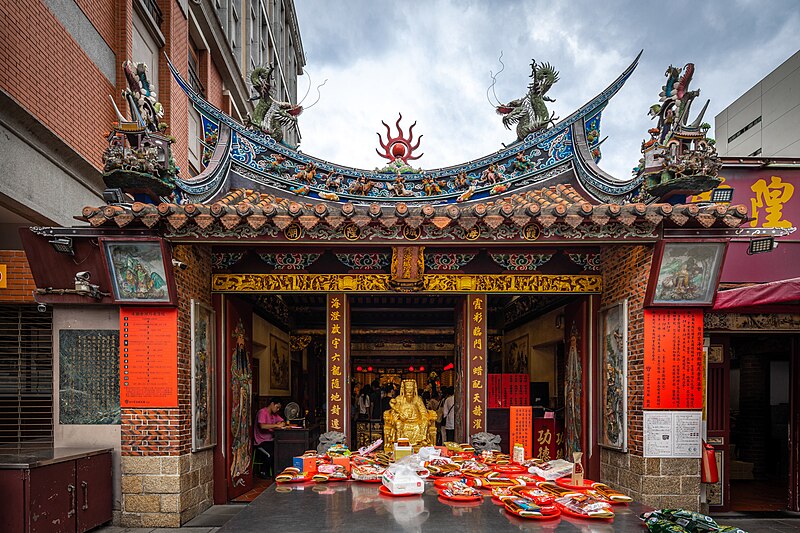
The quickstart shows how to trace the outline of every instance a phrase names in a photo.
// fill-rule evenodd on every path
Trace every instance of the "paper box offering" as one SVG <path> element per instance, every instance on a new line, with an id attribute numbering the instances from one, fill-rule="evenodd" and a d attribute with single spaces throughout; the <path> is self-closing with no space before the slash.
<path id="1" fill-rule="evenodd" d="M 351 469 L 350 457 L 344 456 L 337 456 L 332 458 L 332 463 L 335 465 L 340 465 L 344 467 L 345 471 L 349 474 Z"/>
<path id="2" fill-rule="evenodd" d="M 394 464 L 385 470 L 382 477 L 382 482 L 392 494 L 422 494 L 425 488 L 423 479 L 419 477 L 411 466 Z"/>
<path id="3" fill-rule="evenodd" d="M 316 473 L 318 469 L 317 466 L 317 460 L 316 456 L 298 456 L 293 458 L 293 466 L 301 471 L 301 472 Z"/>
<path id="4" fill-rule="evenodd" d="M 409 456 L 413 453 L 413 447 L 409 444 L 407 440 L 405 442 L 401 441 L 395 443 L 394 452 L 394 460 L 398 461 L 403 458 Z"/>

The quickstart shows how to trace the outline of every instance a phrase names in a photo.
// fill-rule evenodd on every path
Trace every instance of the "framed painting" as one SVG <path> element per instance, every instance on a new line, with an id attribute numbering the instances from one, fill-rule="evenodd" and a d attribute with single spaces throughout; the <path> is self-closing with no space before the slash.
<path id="1" fill-rule="evenodd" d="M 109 274 L 114 302 L 127 304 L 138 303 L 149 305 L 175 305 L 175 293 L 170 251 L 164 239 L 143 237 L 145 238 L 100 238 L 105 264 Z"/>
<path id="2" fill-rule="evenodd" d="M 288 340 L 279 337 L 273 334 L 270 335 L 269 358 L 269 379 L 268 394 L 274 396 L 289 396 L 291 393 L 291 369 L 289 345 Z"/>
<path id="3" fill-rule="evenodd" d="M 505 343 L 503 372 L 507 373 L 518 373 L 529 374 L 528 357 L 529 352 L 528 345 L 528 335 L 526 334 Z"/>
<path id="4" fill-rule="evenodd" d="M 709 241 L 704 242 L 688 241 L 662 242 L 656 246 L 646 300 L 646 306 L 712 306 L 716 292 L 726 248 L 726 243 Z"/>
<path id="5" fill-rule="evenodd" d="M 602 419 L 599 445 L 627 453 L 627 299 L 609 306 L 602 308 L 599 313 L 600 323 L 600 360 L 602 381 L 601 388 L 601 397 Z"/>
<path id="6" fill-rule="evenodd" d="M 191 300 L 191 398 L 192 420 L 192 452 L 213 447 L 216 443 L 217 428 L 216 423 L 216 397 L 217 375 L 215 346 L 216 348 L 215 330 L 216 326 L 214 309 L 196 300 Z"/>

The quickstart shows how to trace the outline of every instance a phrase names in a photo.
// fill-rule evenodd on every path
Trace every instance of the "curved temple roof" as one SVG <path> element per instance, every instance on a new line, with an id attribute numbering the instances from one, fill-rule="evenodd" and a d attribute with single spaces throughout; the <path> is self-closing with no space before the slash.
<path id="1" fill-rule="evenodd" d="M 601 170 L 596 163 L 601 114 L 610 98 L 619 91 L 638 64 L 640 53 L 628 68 L 603 91 L 575 112 L 549 129 L 541 131 L 485 157 L 450 167 L 419 171 L 406 168 L 400 178 L 393 172 L 370 171 L 343 166 L 302 153 L 276 141 L 260 131 L 246 128 L 198 95 L 170 63 L 172 74 L 203 118 L 206 169 L 194 179 L 176 179 L 180 203 L 212 203 L 236 189 L 248 189 L 303 202 L 340 203 L 394 205 L 402 202 L 410 207 L 428 205 L 493 203 L 501 199 L 558 184 L 569 184 L 582 197 L 597 202 L 624 203 L 641 183 L 641 179 L 618 181 Z"/>

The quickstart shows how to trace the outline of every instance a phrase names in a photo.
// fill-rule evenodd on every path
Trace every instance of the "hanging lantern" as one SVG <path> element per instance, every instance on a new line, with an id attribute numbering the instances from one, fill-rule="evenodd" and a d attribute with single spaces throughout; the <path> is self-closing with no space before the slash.
<path id="1" fill-rule="evenodd" d="M 357 366 L 356 369 L 359 373 L 360 372 L 362 371 L 362 367 L 361 366 Z"/>

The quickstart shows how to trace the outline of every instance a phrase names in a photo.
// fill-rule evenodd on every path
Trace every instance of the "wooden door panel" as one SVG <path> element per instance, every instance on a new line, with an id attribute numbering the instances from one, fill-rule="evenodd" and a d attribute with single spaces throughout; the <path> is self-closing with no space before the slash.
<path id="1" fill-rule="evenodd" d="M 70 461 L 31 469 L 30 473 L 30 533 L 50 533 L 71 532 L 75 531 L 76 524 L 77 494 L 75 483 L 75 461 Z"/>
<path id="2" fill-rule="evenodd" d="M 730 502 L 729 457 L 730 435 L 730 350 L 728 338 L 716 338 L 712 337 L 708 352 L 706 408 L 707 432 L 707 442 L 714 446 L 718 470 L 720 478 L 718 483 L 707 485 L 707 495 L 711 512 L 724 512 L 729 510 Z"/>
<path id="3" fill-rule="evenodd" d="M 77 460 L 76 488 L 78 492 L 77 507 L 78 532 L 83 532 L 112 520 L 112 464 L 111 453 L 106 453 Z"/>

